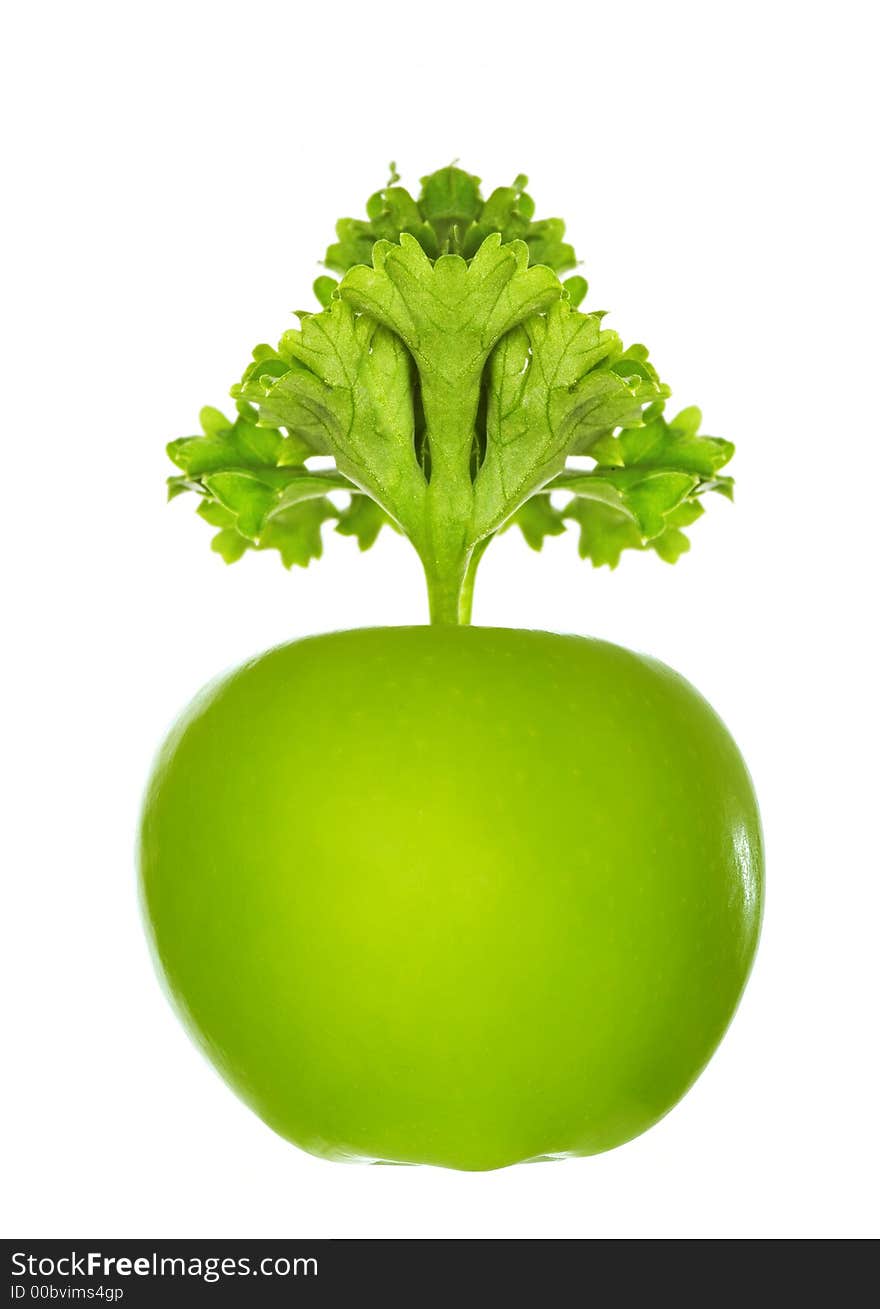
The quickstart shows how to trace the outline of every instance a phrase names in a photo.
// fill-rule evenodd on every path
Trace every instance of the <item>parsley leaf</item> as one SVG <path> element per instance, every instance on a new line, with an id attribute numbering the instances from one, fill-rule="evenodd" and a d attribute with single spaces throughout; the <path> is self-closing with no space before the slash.
<path id="1" fill-rule="evenodd" d="M 482 198 L 479 179 L 453 165 L 423 178 L 417 199 L 399 185 L 397 174 L 367 202 L 366 219 L 341 219 L 325 262 L 343 277 L 320 276 L 313 287 L 320 311 L 299 313 L 300 326 L 286 331 L 276 347 L 261 343 L 233 392 L 238 412 L 232 421 L 211 407 L 201 412 L 202 434 L 173 441 L 167 450 L 179 473 L 169 479 L 169 497 L 195 492 L 201 514 L 216 530 L 212 548 L 230 563 L 249 550 L 276 549 L 287 567 L 320 557 L 324 522 L 368 549 L 386 524 L 408 536 L 423 561 L 433 621 L 466 622 L 477 564 L 496 533 L 516 524 L 531 548 L 577 524 L 581 556 L 615 568 L 624 550 L 650 550 L 672 563 L 690 547 L 686 531 L 702 513 L 708 491 L 731 497 L 733 480 L 721 472 L 734 452 L 729 442 L 699 434 L 701 412 L 692 407 L 667 420 L 663 407 L 669 394 L 641 345 L 625 346 L 597 312 L 580 312 L 588 284 L 580 274 L 559 279 L 576 261 L 560 219 L 536 220 L 524 176 Z"/>
<path id="2" fill-rule="evenodd" d="M 544 264 L 559 273 L 574 267 L 577 261 L 572 246 L 564 240 L 565 224 L 558 218 L 533 221 L 535 204 L 525 190 L 528 179 L 520 174 L 511 186 L 496 188 L 484 202 L 480 190 L 480 179 L 452 165 L 423 178 L 417 200 L 404 188 L 393 184 L 398 180 L 395 173 L 389 186 L 373 194 L 366 204 L 367 220 L 344 218 L 336 226 L 337 241 L 328 248 L 325 258 L 327 268 L 342 274 L 359 264 L 370 265 L 373 245 L 381 240 L 398 243 L 403 232 L 413 237 L 431 260 L 450 252 L 472 259 L 487 236 L 497 232 L 505 243 L 521 239 L 527 246 L 530 262 Z"/>
<path id="3" fill-rule="evenodd" d="M 310 448 L 291 435 L 256 424 L 256 412 L 248 402 L 239 401 L 237 418 L 232 422 L 218 410 L 206 407 L 200 415 L 204 435 L 178 439 L 167 447 L 170 458 L 184 473 L 168 479 L 169 499 L 189 489 L 201 497 L 197 512 L 218 530 L 211 547 L 228 563 L 237 561 L 249 549 L 277 549 L 285 566 L 304 565 L 322 554 L 320 530 L 324 521 L 335 518 L 339 532 L 357 537 L 362 550 L 372 544 L 385 520 L 381 514 L 354 508 L 364 499 L 355 486 L 335 470 L 311 471 L 303 461 Z M 326 496 L 333 491 L 347 491 L 351 498 L 347 508 L 339 511 Z"/>
<path id="4" fill-rule="evenodd" d="M 548 505 L 541 521 L 545 529 L 540 535 L 535 517 L 516 518 L 528 543 L 539 550 L 545 534 L 555 534 L 567 520 L 580 526 L 579 553 L 597 566 L 616 567 L 625 549 L 652 549 L 666 562 L 673 563 L 691 547 L 683 529 L 691 526 L 705 511 L 700 497 L 711 490 L 732 497 L 732 479 L 718 474 L 732 456 L 734 448 L 730 442 L 697 434 L 702 418 L 699 410 L 690 407 L 668 423 L 661 401 L 647 409 L 644 424 L 601 437 L 591 448 L 598 465 L 591 470 L 570 470 L 559 475 L 547 487 L 547 493 L 572 492 L 574 497 L 560 510 Z"/>
<path id="5" fill-rule="evenodd" d="M 635 373 L 616 333 L 601 328 L 601 314 L 581 314 L 564 302 L 558 302 L 545 315 L 532 317 L 524 326 L 507 334 L 493 355 L 488 375 L 487 445 L 485 458 L 475 481 L 475 533 L 478 538 L 497 529 L 523 501 L 561 471 L 569 454 L 585 453 L 620 424 L 640 421 L 643 404 L 663 393 L 655 373 L 642 364 Z"/>

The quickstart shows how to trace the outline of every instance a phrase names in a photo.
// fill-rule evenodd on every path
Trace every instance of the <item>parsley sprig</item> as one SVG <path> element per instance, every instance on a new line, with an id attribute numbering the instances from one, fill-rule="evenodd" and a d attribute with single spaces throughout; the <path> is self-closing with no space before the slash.
<path id="1" fill-rule="evenodd" d="M 300 326 L 286 331 L 277 346 L 259 345 L 234 394 L 237 410 L 234 420 L 211 408 L 201 411 L 202 434 L 173 441 L 167 451 L 180 472 L 169 480 L 169 496 L 195 492 L 200 514 L 217 530 L 212 547 L 229 563 L 251 550 L 276 549 L 286 567 L 320 557 L 325 522 L 367 549 L 386 524 L 408 536 L 425 566 L 432 622 L 469 622 L 476 566 L 495 534 L 515 524 L 533 549 L 577 524 L 580 554 L 596 565 L 616 566 L 624 549 L 650 550 L 672 564 L 690 545 L 685 532 L 702 513 L 707 492 L 732 496 L 732 478 L 720 474 L 734 452 L 729 442 L 699 434 L 701 414 L 692 407 L 667 420 L 664 407 L 669 394 L 640 344 L 626 348 L 599 312 L 580 312 L 588 286 L 582 277 L 559 278 L 576 264 L 560 219 L 536 220 L 524 177 L 482 199 L 478 179 L 453 166 L 424 178 L 417 201 L 392 178 L 367 204 L 367 220 L 341 219 L 325 263 L 342 278 L 324 275 L 314 284 L 321 311 L 299 314 Z"/>

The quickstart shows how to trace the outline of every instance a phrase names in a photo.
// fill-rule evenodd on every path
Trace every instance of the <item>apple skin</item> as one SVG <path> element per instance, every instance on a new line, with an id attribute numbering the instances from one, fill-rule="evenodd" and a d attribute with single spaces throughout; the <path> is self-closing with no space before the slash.
<path id="1" fill-rule="evenodd" d="M 755 953 L 762 907 L 762 848 L 756 797 L 738 749 L 714 711 L 684 679 L 654 660 L 604 642 L 541 632 L 485 628 L 415 627 L 348 631 L 283 645 L 210 684 L 184 713 L 160 753 L 145 799 L 140 848 L 141 901 L 159 970 L 192 1036 L 241 1098 L 279 1134 L 318 1156 L 486 1170 L 522 1161 L 606 1151 L 642 1133 L 674 1106 L 706 1065 L 736 1010 Z"/>

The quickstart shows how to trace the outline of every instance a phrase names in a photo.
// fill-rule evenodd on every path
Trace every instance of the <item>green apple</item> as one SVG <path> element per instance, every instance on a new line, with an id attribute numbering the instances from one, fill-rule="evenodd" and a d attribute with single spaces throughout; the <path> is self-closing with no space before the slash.
<path id="1" fill-rule="evenodd" d="M 291 643 L 255 659 L 209 686 L 183 715 L 160 754 L 145 800 L 140 857 L 142 896 L 158 966 L 191 1034 L 241 1098 L 283 1137 L 324 1158 L 419 1162 L 477 1171 L 535 1159 L 602 1152 L 641 1133 L 664 1115 L 692 1085 L 731 1021 L 752 963 L 762 912 L 762 850 L 755 796 L 741 756 L 718 716 L 686 681 L 656 661 L 603 642 L 538 632 L 441 626 L 351 631 Z"/>

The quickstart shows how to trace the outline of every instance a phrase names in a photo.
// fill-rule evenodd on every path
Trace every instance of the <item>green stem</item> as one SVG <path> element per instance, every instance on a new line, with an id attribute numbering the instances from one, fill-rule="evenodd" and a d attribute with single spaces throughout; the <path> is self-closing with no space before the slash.
<path id="1" fill-rule="evenodd" d="M 423 560 L 428 594 L 430 621 L 432 625 L 458 625 L 469 620 L 469 616 L 462 620 L 462 598 L 467 570 L 465 565 L 453 571 L 438 571 Z"/>
<path id="2" fill-rule="evenodd" d="M 488 536 L 476 544 L 465 558 L 456 558 L 453 566 L 439 569 L 433 561 L 423 559 L 429 602 L 430 621 L 432 625 L 470 625 L 471 619 L 474 584 L 478 565 L 492 538 Z"/>
<path id="3" fill-rule="evenodd" d="M 459 606 L 459 623 L 470 625 L 472 618 L 473 593 L 477 569 L 485 551 L 493 538 L 489 535 L 485 537 L 476 544 L 471 552 L 460 595 Z"/>
<path id="4" fill-rule="evenodd" d="M 425 500 L 424 531 L 417 546 L 423 562 L 428 590 L 431 624 L 467 625 L 470 621 L 474 573 L 482 547 L 474 560 L 475 549 L 470 545 L 469 529 L 473 514 L 473 485 L 471 475 L 471 454 L 474 444 L 474 429 L 480 398 L 480 371 L 471 375 L 448 378 L 434 374 L 421 377 L 421 392 L 431 469 Z"/>

